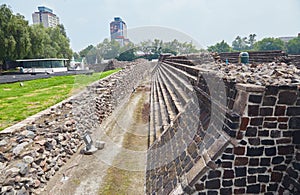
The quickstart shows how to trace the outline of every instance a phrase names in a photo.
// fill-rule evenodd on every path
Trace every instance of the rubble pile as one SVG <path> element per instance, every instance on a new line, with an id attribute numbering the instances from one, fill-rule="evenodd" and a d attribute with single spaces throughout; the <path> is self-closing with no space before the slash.
<path id="1" fill-rule="evenodd" d="M 72 112 L 72 103 L 66 102 L 56 108 L 51 109 L 47 116 L 47 119 L 43 118 L 11 134 L 1 134 L 0 140 L 0 190 L 1 194 L 30 194 L 28 193 L 40 194 L 41 190 L 46 184 L 49 179 L 63 166 L 72 155 L 77 152 L 82 143 L 80 136 L 76 130 L 76 122 L 73 118 Z"/>
<path id="2" fill-rule="evenodd" d="M 19 194 L 41 194 L 51 177 L 58 172 L 63 165 L 70 159 L 72 155 L 79 152 L 83 143 L 82 136 L 88 131 L 92 131 L 96 130 L 103 120 L 108 117 L 117 106 L 128 98 L 143 76 L 151 67 L 147 61 L 127 62 L 121 71 L 94 83 L 89 86 L 85 90 L 54 106 L 23 121 L 0 132 L 0 194 L 10 195 Z"/>
<path id="3" fill-rule="evenodd" d="M 213 70 L 216 71 L 219 76 L 229 81 L 241 83 L 247 83 L 265 86 L 270 85 L 283 85 L 300 84 L 300 70 L 296 66 L 292 64 L 288 64 L 281 62 L 270 62 L 272 63 L 250 64 L 235 64 L 217 63 L 213 63 L 198 65 L 201 69 Z"/>

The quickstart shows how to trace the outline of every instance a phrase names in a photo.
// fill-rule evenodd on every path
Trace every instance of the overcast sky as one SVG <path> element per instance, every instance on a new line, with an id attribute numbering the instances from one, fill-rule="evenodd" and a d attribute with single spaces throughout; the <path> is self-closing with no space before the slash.
<path id="1" fill-rule="evenodd" d="M 300 0 L 128 0 L 124 1 L 120 0 L 0 0 L 0 4 L 6 4 L 10 6 L 14 13 L 19 13 L 24 16 L 32 25 L 32 12 L 37 11 L 37 7 L 43 5 L 53 9 L 54 13 L 60 18 L 60 22 L 65 26 L 68 35 L 71 41 L 71 46 L 75 51 L 79 51 L 87 46 L 91 44 L 95 45 L 100 42 L 105 38 L 109 38 L 109 23 L 117 16 L 121 17 L 127 24 L 129 30 L 139 28 L 153 26 L 166 28 L 175 30 L 186 34 L 196 41 L 205 48 L 225 39 L 230 45 L 237 35 L 243 36 L 247 36 L 251 33 L 257 34 L 257 39 L 268 37 L 295 36 L 300 32 Z M 146 38 L 148 34 L 144 32 Z"/>

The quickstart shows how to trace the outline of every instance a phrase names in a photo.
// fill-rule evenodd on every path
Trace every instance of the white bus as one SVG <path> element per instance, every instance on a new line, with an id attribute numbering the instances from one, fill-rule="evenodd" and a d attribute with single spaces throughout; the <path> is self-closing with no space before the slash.
<path id="1" fill-rule="evenodd" d="M 15 60 L 19 63 L 20 71 L 24 73 L 46 73 L 63 72 L 68 71 L 67 65 L 67 61 L 69 61 L 69 59 L 52 58 L 49 58 L 45 59 L 33 59 Z"/>

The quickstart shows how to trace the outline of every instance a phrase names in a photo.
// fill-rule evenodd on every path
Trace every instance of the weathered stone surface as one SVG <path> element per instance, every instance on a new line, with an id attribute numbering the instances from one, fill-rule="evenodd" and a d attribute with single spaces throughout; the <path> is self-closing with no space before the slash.
<path id="1" fill-rule="evenodd" d="M 34 158 L 30 156 L 27 156 L 23 157 L 23 162 L 27 164 L 31 164 L 34 160 Z"/>
<path id="2" fill-rule="evenodd" d="M 19 144 L 14 148 L 12 152 L 13 152 L 14 155 L 19 155 L 24 148 L 26 146 L 30 143 L 26 142 L 22 142 L 24 143 Z"/>

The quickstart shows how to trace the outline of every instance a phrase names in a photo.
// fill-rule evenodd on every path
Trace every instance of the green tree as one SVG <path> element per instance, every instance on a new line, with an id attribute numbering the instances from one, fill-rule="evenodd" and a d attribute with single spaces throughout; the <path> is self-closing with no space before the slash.
<path id="1" fill-rule="evenodd" d="M 47 33 L 48 31 L 51 41 L 51 46 L 55 51 L 55 56 L 51 56 L 49 57 L 54 57 L 71 59 L 73 53 L 70 47 L 69 39 L 61 32 L 61 27 L 59 26 L 57 26 L 53 28 L 47 28 Z"/>
<path id="2" fill-rule="evenodd" d="M 9 28 L 8 30 L 9 23 L 13 16 L 12 11 L 5 5 L 1 5 L 0 8 L 0 63 L 1 65 L 11 56 L 7 56 L 14 51 L 16 44 L 16 42 L 13 36 L 9 34 Z"/>
<path id="3" fill-rule="evenodd" d="M 121 53 L 116 59 L 120 61 L 132 61 L 136 59 L 135 50 L 134 48 L 127 50 Z"/>
<path id="4" fill-rule="evenodd" d="M 35 25 L 29 26 L 23 15 L 18 14 L 14 15 L 12 11 L 5 5 L 1 5 L 0 8 L 0 64 L 4 63 L 8 60 L 13 60 L 27 58 L 46 58 L 53 57 L 66 58 L 70 59 L 73 53 L 70 47 L 70 42 L 67 36 L 63 25 L 60 25 L 54 28 L 45 28 L 41 25 Z"/>
<path id="5" fill-rule="evenodd" d="M 76 61 L 80 60 L 80 56 L 77 52 L 73 52 L 73 56 L 75 61 Z"/>
<path id="6" fill-rule="evenodd" d="M 288 42 L 286 48 L 287 46 L 287 52 L 290 54 L 300 54 L 300 38 L 298 35 L 298 37 L 293 39 L 289 41 Z"/>
<path id="7" fill-rule="evenodd" d="M 49 35 L 46 31 L 45 27 L 41 24 L 37 24 L 35 25 L 31 25 L 29 29 L 31 45 L 31 49 L 27 57 L 30 58 L 44 58 L 48 57 L 46 54 L 46 47 L 49 47 L 51 42 L 50 36 Z M 52 57 L 54 55 L 53 53 Z"/>
<path id="8" fill-rule="evenodd" d="M 247 37 L 243 37 L 243 38 L 239 36 L 238 35 L 232 43 L 232 46 L 233 50 L 240 51 L 244 50 L 248 50 L 249 49 L 248 46 Z"/>
<path id="9" fill-rule="evenodd" d="M 1 5 L 0 8 L 0 63 L 3 64 L 7 60 L 13 60 L 27 56 L 30 50 L 30 40 L 28 22 L 24 18 L 24 17 L 18 14 L 14 16 L 12 12 L 6 5 Z"/>
<path id="10" fill-rule="evenodd" d="M 265 38 L 260 41 L 256 42 L 254 45 L 255 50 L 259 51 L 274 50 L 284 50 L 285 48 L 284 42 L 278 38 Z"/>
<path id="11" fill-rule="evenodd" d="M 232 49 L 228 43 L 223 40 L 221 42 L 214 44 L 216 45 L 210 46 L 208 47 L 208 51 L 211 52 L 217 52 L 219 53 L 224 52 L 228 52 L 232 51 Z"/>
<path id="12" fill-rule="evenodd" d="M 94 46 L 92 45 L 87 46 L 85 49 L 84 49 L 79 52 L 80 57 L 83 57 L 81 58 L 86 57 L 90 50 L 94 48 Z"/>
<path id="13" fill-rule="evenodd" d="M 248 45 L 250 46 L 248 46 L 251 51 L 254 47 L 254 45 L 256 41 L 255 36 L 256 38 L 256 34 L 250 34 L 249 36 Z"/>

